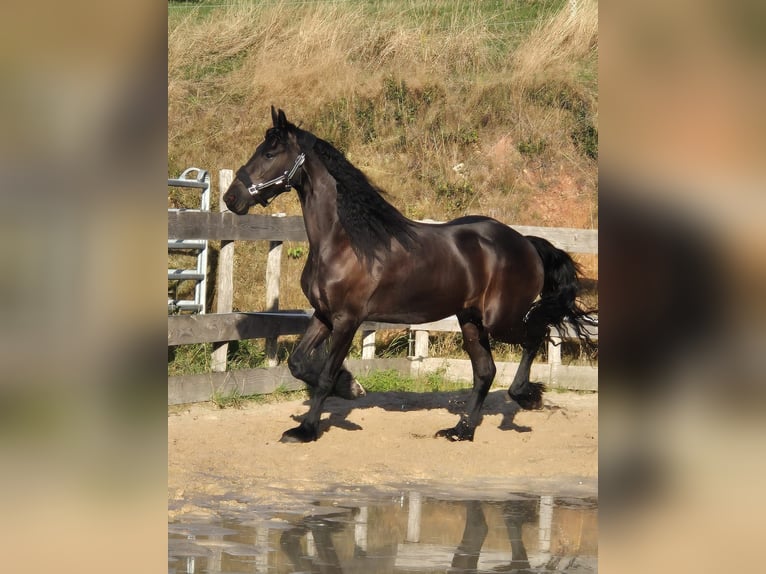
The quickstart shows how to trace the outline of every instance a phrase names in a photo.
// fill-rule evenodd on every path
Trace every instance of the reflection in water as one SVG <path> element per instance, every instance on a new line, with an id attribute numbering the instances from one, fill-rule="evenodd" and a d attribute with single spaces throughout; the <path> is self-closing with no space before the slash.
<path id="1" fill-rule="evenodd" d="M 452 562 L 452 567 L 461 571 L 473 571 L 477 569 L 479 557 L 488 532 L 488 528 L 481 501 L 467 501 L 466 506 L 466 524 L 463 538 L 454 555 Z M 536 517 L 536 501 L 522 501 L 508 501 L 503 506 L 503 518 L 506 526 L 511 547 L 510 563 L 501 571 L 530 571 L 530 564 L 522 536 L 522 526 L 524 522 L 532 522 Z"/>
<path id="2" fill-rule="evenodd" d="M 299 525 L 283 532 L 280 538 L 280 546 L 296 571 L 312 572 L 318 569 L 319 572 L 338 574 L 342 572 L 340 559 L 336 550 L 332 535 L 343 530 L 345 526 L 344 524 L 323 519 L 310 519 L 305 520 Z M 304 553 L 301 543 L 302 536 L 310 534 L 312 543 L 309 550 Z"/>
<path id="3" fill-rule="evenodd" d="M 299 508 L 240 507 L 235 513 L 225 513 L 215 521 L 182 521 L 169 524 L 169 572 L 190 574 L 243 572 L 284 574 L 301 573 L 338 574 L 513 572 L 518 573 L 554 572 L 586 573 L 597 572 L 597 517 L 595 500 L 521 495 L 515 495 L 506 500 L 442 500 L 411 492 L 377 501 L 319 500 Z"/>

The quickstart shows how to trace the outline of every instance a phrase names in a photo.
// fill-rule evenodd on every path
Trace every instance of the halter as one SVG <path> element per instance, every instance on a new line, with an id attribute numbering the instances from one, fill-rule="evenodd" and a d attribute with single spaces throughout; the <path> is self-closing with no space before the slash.
<path id="1" fill-rule="evenodd" d="M 265 206 L 268 205 L 268 200 L 276 196 L 276 194 L 268 198 L 264 198 L 260 196 L 261 191 L 272 186 L 284 185 L 282 192 L 288 191 L 292 188 L 291 179 L 305 162 L 305 153 L 301 153 L 296 158 L 294 164 L 290 170 L 286 170 L 282 175 L 267 181 L 255 185 L 245 170 L 245 166 L 240 167 L 237 173 L 237 178 L 246 185 L 249 193 L 260 203 Z"/>

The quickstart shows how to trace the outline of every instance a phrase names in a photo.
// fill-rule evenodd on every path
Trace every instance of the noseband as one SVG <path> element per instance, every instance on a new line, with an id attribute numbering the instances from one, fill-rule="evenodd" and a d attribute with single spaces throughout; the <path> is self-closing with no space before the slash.
<path id="1" fill-rule="evenodd" d="M 305 153 L 301 153 L 296 158 L 294 164 L 290 170 L 286 170 L 282 175 L 267 181 L 257 184 L 253 183 L 244 166 L 240 167 L 237 173 L 237 178 L 246 186 L 249 193 L 260 203 L 264 206 L 268 205 L 268 200 L 283 192 L 288 191 L 292 188 L 291 180 L 300 168 L 305 162 Z M 283 184 L 284 189 L 267 198 L 261 197 L 261 192 L 265 189 Z"/>

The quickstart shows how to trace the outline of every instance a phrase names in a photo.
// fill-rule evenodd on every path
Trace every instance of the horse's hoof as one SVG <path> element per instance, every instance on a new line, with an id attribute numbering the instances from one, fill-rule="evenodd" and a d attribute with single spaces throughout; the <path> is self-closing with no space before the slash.
<path id="1" fill-rule="evenodd" d="M 349 389 L 349 393 L 353 399 L 355 399 L 366 395 L 366 391 L 359 382 L 355 379 L 353 379 L 350 384 Z"/>
<path id="2" fill-rule="evenodd" d="M 543 402 L 541 398 L 537 398 L 525 396 L 512 396 L 511 398 L 524 410 L 538 410 L 542 409 Z"/>
<path id="3" fill-rule="evenodd" d="M 513 400 L 524 410 L 540 410 L 543 406 L 543 397 L 542 395 L 545 388 L 542 384 L 536 383 L 530 383 L 528 391 L 522 394 L 513 394 L 509 392 L 509 397 Z"/>
<path id="4" fill-rule="evenodd" d="M 543 403 L 541 397 L 517 396 L 510 396 L 522 409 L 527 410 L 538 410 L 542 409 Z"/>
<path id="5" fill-rule="evenodd" d="M 462 421 L 455 426 L 457 427 L 439 430 L 434 434 L 435 438 L 445 438 L 451 442 L 464 441 L 473 441 L 475 429 L 471 428 Z"/>
<path id="6" fill-rule="evenodd" d="M 344 371 L 335 383 L 333 394 L 341 398 L 349 400 L 353 400 L 365 395 L 366 395 L 366 391 L 361 385 L 349 372 Z"/>
<path id="7" fill-rule="evenodd" d="M 292 429 L 285 431 L 281 437 L 280 442 L 285 443 L 305 443 L 315 441 L 317 440 L 317 436 L 316 432 L 301 425 Z"/>

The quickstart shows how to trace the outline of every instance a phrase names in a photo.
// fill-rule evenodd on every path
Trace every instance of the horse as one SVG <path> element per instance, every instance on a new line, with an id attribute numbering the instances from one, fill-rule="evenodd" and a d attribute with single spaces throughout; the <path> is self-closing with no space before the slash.
<path id="1" fill-rule="evenodd" d="M 481 417 L 481 408 L 496 374 L 489 338 L 522 346 L 522 356 L 508 394 L 522 409 L 542 409 L 543 384 L 529 382 L 530 367 L 552 325 L 560 328 L 569 323 L 582 343 L 589 343 L 588 314 L 577 302 L 581 270 L 569 255 L 541 237 L 525 236 L 494 219 L 473 214 L 444 223 L 423 223 L 408 219 L 383 197 L 383 192 L 331 144 L 288 121 L 283 110 L 271 107 L 272 125 L 250 159 L 237 172 L 223 199 L 229 210 L 241 216 L 256 204 L 266 206 L 279 195 L 294 188 L 299 198 L 309 244 L 308 258 L 301 276 L 301 288 L 314 310 L 306 331 L 287 361 L 290 373 L 310 387 L 309 409 L 298 427 L 283 432 L 281 442 L 308 442 L 317 440 L 323 404 L 332 392 L 350 400 L 365 392 L 343 364 L 356 332 L 364 320 L 415 325 L 456 315 L 473 372 L 473 388 L 456 425 L 435 434 L 453 441 L 472 441 Z M 317 350 L 329 341 L 325 351 Z"/>

